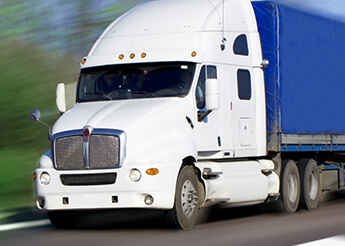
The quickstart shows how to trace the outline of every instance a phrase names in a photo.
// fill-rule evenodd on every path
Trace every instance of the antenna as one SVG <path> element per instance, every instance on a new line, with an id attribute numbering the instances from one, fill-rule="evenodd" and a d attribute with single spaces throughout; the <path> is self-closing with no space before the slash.
<path id="1" fill-rule="evenodd" d="M 225 18 L 224 12 L 225 14 L 225 0 L 222 0 L 222 35 L 223 37 L 221 43 L 222 41 L 221 46 L 221 50 L 224 51 L 225 49 L 225 42 L 227 41 L 225 37 L 225 26 L 224 22 Z"/>
<path id="2" fill-rule="evenodd" d="M 220 47 L 222 51 L 225 50 L 225 42 L 227 41 L 225 37 L 225 29 L 224 20 L 225 4 L 225 0 L 222 0 L 222 13 L 220 17 L 220 11 L 218 11 L 219 9 L 213 4 L 211 0 L 208 0 L 208 1 L 212 6 L 216 12 L 218 16 L 220 23 L 221 21 L 221 26 L 222 38 Z"/>

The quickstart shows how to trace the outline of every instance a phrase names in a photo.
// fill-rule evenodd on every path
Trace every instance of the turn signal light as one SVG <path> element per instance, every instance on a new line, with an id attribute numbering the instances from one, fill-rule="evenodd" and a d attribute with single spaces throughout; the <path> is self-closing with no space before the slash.
<path id="1" fill-rule="evenodd" d="M 146 170 L 146 174 L 151 175 L 153 176 L 158 174 L 159 172 L 160 171 L 156 168 L 151 168 Z"/>
<path id="2" fill-rule="evenodd" d="M 83 65 L 85 64 L 87 59 L 85 58 L 83 58 L 81 62 L 82 66 Z"/>
<path id="3" fill-rule="evenodd" d="M 33 180 L 36 180 L 37 179 L 37 175 L 35 171 L 32 175 Z"/>

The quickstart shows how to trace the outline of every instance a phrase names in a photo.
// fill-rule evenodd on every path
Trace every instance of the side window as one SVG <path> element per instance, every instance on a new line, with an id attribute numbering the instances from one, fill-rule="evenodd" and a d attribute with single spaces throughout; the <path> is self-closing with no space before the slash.
<path id="1" fill-rule="evenodd" d="M 245 34 L 241 34 L 236 38 L 234 42 L 233 49 L 234 54 L 239 55 L 241 55 L 248 56 L 249 54 L 247 40 L 247 38 Z"/>
<path id="2" fill-rule="evenodd" d="M 217 79 L 217 71 L 216 66 L 207 66 L 207 79 Z"/>
<path id="3" fill-rule="evenodd" d="M 237 72 L 238 93 L 238 95 L 239 99 L 244 100 L 250 100 L 251 98 L 251 80 L 250 73 L 248 70 L 240 69 Z"/>

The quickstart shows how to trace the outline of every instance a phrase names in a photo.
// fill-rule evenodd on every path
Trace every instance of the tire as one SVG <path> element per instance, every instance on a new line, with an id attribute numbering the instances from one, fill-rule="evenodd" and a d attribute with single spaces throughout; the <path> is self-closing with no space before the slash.
<path id="1" fill-rule="evenodd" d="M 312 159 L 302 159 L 298 162 L 298 166 L 301 182 L 301 186 L 300 207 L 302 208 L 310 210 L 316 209 L 320 200 L 321 196 L 321 189 L 320 174 L 317 165 L 316 161 Z"/>
<path id="2" fill-rule="evenodd" d="M 76 226 L 77 219 L 78 217 L 76 212 L 66 211 L 55 211 L 53 212 L 48 212 L 48 217 L 52 225 L 57 229 L 74 229 Z"/>
<path id="3" fill-rule="evenodd" d="M 167 212 L 166 217 L 168 223 L 175 227 L 180 228 L 184 230 L 189 230 L 193 228 L 196 222 L 198 215 L 200 205 L 198 201 L 199 189 L 199 183 L 195 172 L 192 166 L 186 166 L 182 168 L 182 169 L 177 180 L 175 195 L 175 203 L 173 209 Z"/>
<path id="4" fill-rule="evenodd" d="M 281 178 L 280 185 L 280 199 L 279 197 L 280 205 L 280 210 L 286 213 L 293 214 L 297 209 L 299 204 L 300 196 L 300 178 L 298 169 L 295 162 L 292 160 L 283 160 L 282 164 L 282 168 L 280 178 Z"/>

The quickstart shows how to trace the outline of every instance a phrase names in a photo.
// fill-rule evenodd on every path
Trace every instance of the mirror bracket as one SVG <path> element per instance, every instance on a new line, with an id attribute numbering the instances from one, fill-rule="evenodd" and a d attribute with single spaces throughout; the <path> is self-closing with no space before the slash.
<path id="1" fill-rule="evenodd" d="M 49 128 L 48 139 L 50 140 L 51 135 L 52 131 L 51 127 L 47 124 L 46 123 L 41 121 L 40 118 L 41 113 L 40 110 L 36 109 L 35 109 L 31 110 L 31 111 L 29 115 L 30 120 L 32 120 L 32 121 L 41 123 L 43 125 L 47 126 Z"/>
<path id="2" fill-rule="evenodd" d="M 206 111 L 198 111 L 198 122 L 200 122 L 204 120 L 212 111 L 213 110 L 208 110 Z"/>

